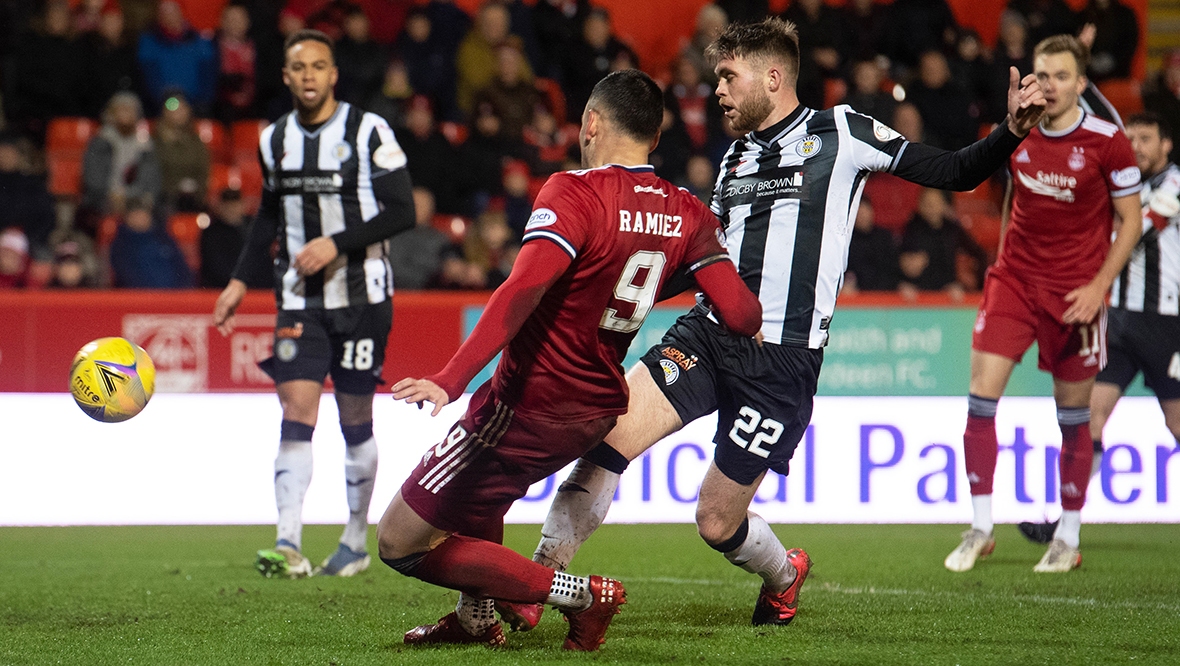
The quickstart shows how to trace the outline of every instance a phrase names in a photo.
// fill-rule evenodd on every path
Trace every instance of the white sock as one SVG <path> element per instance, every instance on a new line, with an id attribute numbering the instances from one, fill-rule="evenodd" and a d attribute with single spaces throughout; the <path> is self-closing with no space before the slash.
<path id="1" fill-rule="evenodd" d="M 340 542 L 355 552 L 365 552 L 367 536 L 367 516 L 373 492 L 378 463 L 378 449 L 374 438 L 370 438 L 361 443 L 345 447 L 345 469 L 347 497 L 350 515 L 342 536 Z"/>
<path id="2" fill-rule="evenodd" d="M 781 593 L 794 582 L 797 572 L 787 559 L 786 550 L 765 520 L 756 513 L 748 512 L 748 531 L 746 539 L 736 549 L 723 553 L 727 560 L 746 571 L 761 576 L 767 589 L 773 593 Z"/>
<path id="3" fill-rule="evenodd" d="M 461 592 L 456 608 L 456 613 L 460 626 L 470 634 L 477 636 L 482 635 L 486 630 L 497 622 L 494 607 L 494 600 L 477 598 Z"/>
<path id="4" fill-rule="evenodd" d="M 974 513 L 974 517 L 972 523 L 972 527 L 988 534 L 993 533 L 994 525 L 992 515 L 992 495 L 971 495 Z"/>
<path id="5" fill-rule="evenodd" d="M 561 609 L 572 610 L 583 610 L 589 607 L 593 600 L 589 590 L 589 578 L 573 576 L 560 571 L 556 571 L 551 585 L 551 589 L 546 603 Z"/>
<path id="6" fill-rule="evenodd" d="M 559 571 L 565 571 L 581 546 L 601 524 L 610 508 L 621 475 L 579 458 L 565 482 L 561 484 L 553 500 L 542 529 L 542 537 L 533 556 L 534 561 Z"/>
<path id="7" fill-rule="evenodd" d="M 297 549 L 301 549 L 302 511 L 304 498 L 311 481 L 313 466 L 312 445 L 311 441 L 281 440 L 278 454 L 275 460 L 275 495 L 278 512 L 277 531 L 277 539 L 290 542 L 295 545 Z"/>
<path id="8" fill-rule="evenodd" d="M 1067 510 L 1062 513 L 1060 521 L 1054 535 L 1054 538 L 1062 541 L 1072 548 L 1078 548 L 1080 543 L 1080 531 L 1081 521 L 1080 510 Z"/>

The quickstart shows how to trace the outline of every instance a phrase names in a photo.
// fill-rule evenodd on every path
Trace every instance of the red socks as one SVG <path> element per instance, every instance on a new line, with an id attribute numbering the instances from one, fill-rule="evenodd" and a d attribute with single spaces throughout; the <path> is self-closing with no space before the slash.
<path id="1" fill-rule="evenodd" d="M 432 584 L 460 591 L 478 598 L 488 598 L 521 603 L 544 603 L 548 598 L 554 574 L 554 570 L 534 562 L 504 546 L 487 541 L 453 534 L 435 548 L 426 553 L 409 575 Z"/>
<path id="2" fill-rule="evenodd" d="M 964 437 L 964 453 L 965 465 L 972 495 L 991 495 L 998 453 L 998 444 L 996 432 L 994 412 L 996 401 L 989 401 L 992 411 L 989 416 L 976 415 L 969 411 Z M 984 400 L 971 395 L 971 400 Z"/>
<path id="3" fill-rule="evenodd" d="M 1060 424 L 1062 435 L 1062 446 L 1059 464 L 1061 502 L 1063 510 L 1081 510 L 1084 504 L 1088 485 L 1090 479 L 1093 456 L 1093 442 L 1089 430 L 1088 410 L 1087 417 L 1082 424 Z"/>

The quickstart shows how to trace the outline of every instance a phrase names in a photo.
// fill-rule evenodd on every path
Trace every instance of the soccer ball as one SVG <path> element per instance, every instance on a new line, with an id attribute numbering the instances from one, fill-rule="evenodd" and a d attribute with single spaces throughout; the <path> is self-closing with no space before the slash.
<path id="1" fill-rule="evenodd" d="M 70 376 L 70 391 L 81 410 L 95 420 L 110 423 L 125 421 L 140 413 L 149 401 L 154 391 L 155 367 L 147 353 L 140 347 L 121 337 L 105 337 L 88 343 L 77 352 L 71 365 Z"/>

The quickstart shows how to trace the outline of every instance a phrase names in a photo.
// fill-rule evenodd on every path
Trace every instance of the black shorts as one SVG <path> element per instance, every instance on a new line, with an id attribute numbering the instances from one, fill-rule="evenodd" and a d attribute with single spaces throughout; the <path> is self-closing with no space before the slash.
<path id="1" fill-rule="evenodd" d="M 1124 391 L 1139 371 L 1143 372 L 1145 384 L 1162 400 L 1180 399 L 1180 317 L 1129 311 L 1119 308 L 1109 308 L 1108 313 L 1107 342 L 1108 363 L 1097 377 L 1097 381 L 1114 384 Z"/>
<path id="2" fill-rule="evenodd" d="M 378 383 L 384 383 L 381 378 L 387 342 L 392 324 L 392 302 L 387 300 L 380 303 L 338 309 L 282 310 L 277 313 L 273 356 L 259 363 L 260 367 L 278 383 L 302 379 L 322 382 L 330 374 L 338 392 L 363 396 L 374 393 Z"/>
<path id="3" fill-rule="evenodd" d="M 710 319 L 702 309 L 696 308 L 678 319 L 659 344 L 651 348 L 641 359 L 664 394 L 686 424 L 715 410 L 718 414 L 714 461 L 725 476 L 742 485 L 749 485 L 768 469 L 787 475 L 790 460 L 810 421 L 823 350 L 768 344 L 759 347 L 753 339 L 731 335 Z"/>

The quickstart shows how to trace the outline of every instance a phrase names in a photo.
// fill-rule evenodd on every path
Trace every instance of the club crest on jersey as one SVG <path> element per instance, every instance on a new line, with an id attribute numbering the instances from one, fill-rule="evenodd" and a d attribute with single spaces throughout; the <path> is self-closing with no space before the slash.
<path id="1" fill-rule="evenodd" d="M 820 150 L 822 146 L 822 140 L 819 136 L 812 134 L 805 137 L 798 142 L 795 147 L 795 151 L 800 157 L 807 158 L 812 156 Z"/>
<path id="2" fill-rule="evenodd" d="M 283 338 L 277 341 L 274 349 L 275 355 L 280 361 L 289 362 L 293 360 L 298 355 L 298 344 L 293 338 Z"/>
<path id="3" fill-rule="evenodd" d="M 557 222 L 557 216 L 555 212 L 546 208 L 539 208 L 533 211 L 526 225 L 525 231 L 552 225 Z"/>
<path id="4" fill-rule="evenodd" d="M 1080 171 L 1085 167 L 1086 161 L 1084 154 L 1082 151 L 1075 147 L 1073 151 L 1068 158 L 1067 163 L 1070 169 L 1074 171 Z"/>
<path id="5" fill-rule="evenodd" d="M 874 119 L 873 128 L 874 135 L 876 139 L 882 142 L 888 142 L 901 136 L 898 132 L 880 122 Z"/>
<path id="6" fill-rule="evenodd" d="M 351 158 L 352 154 L 351 146 L 347 142 L 342 142 L 335 145 L 331 150 L 332 157 L 341 162 L 346 162 Z"/>
<path id="7" fill-rule="evenodd" d="M 677 381 L 680 374 L 680 370 L 676 363 L 667 359 L 660 359 L 659 364 L 664 374 L 665 385 L 671 385 Z"/>

